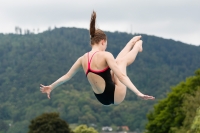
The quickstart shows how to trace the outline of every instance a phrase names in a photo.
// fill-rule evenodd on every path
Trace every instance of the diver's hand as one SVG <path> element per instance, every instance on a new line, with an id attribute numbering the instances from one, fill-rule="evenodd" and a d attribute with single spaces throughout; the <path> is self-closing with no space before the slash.
<path id="1" fill-rule="evenodd" d="M 41 84 L 40 83 L 41 88 L 40 86 L 40 91 L 43 93 L 47 93 L 47 96 L 50 100 L 50 94 L 52 90 L 52 87 L 50 86 L 45 86 Z"/>
<path id="2" fill-rule="evenodd" d="M 155 97 L 142 94 L 141 92 L 140 94 L 136 95 L 142 99 L 147 100 L 154 100 L 155 98 Z"/>

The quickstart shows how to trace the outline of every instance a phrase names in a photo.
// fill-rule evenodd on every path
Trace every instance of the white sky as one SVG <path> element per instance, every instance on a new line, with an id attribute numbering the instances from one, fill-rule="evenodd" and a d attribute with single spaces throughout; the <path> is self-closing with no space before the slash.
<path id="1" fill-rule="evenodd" d="M 97 24 L 99 28 L 105 31 L 116 31 L 148 34 L 149 35 L 153 35 L 182 42 L 195 45 L 200 45 L 200 0 L 132 0 L 0 0 L 0 33 L 15 33 L 15 26 L 19 26 L 23 29 L 35 30 L 41 32 L 48 29 L 48 27 L 68 27 L 89 28 L 90 17 L 93 9 L 97 12 Z"/>

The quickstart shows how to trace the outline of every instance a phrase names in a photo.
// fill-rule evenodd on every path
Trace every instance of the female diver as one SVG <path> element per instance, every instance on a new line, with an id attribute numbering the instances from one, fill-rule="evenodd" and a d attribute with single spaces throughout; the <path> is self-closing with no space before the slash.
<path id="1" fill-rule="evenodd" d="M 41 85 L 40 89 L 42 93 L 47 93 L 47 96 L 50 100 L 50 94 L 52 90 L 65 82 L 69 80 L 81 69 L 83 69 L 96 97 L 102 104 L 106 105 L 115 104 L 115 105 L 119 104 L 124 100 L 126 93 L 126 87 L 132 91 L 139 97 L 145 100 L 151 100 L 155 99 L 155 97 L 142 94 L 133 84 L 127 76 L 126 71 L 126 67 L 134 62 L 138 52 L 142 52 L 142 40 L 140 40 L 141 36 L 136 36 L 131 39 L 118 55 L 115 60 L 112 54 L 106 51 L 107 43 L 107 38 L 105 33 L 101 30 L 95 28 L 96 12 L 93 11 L 91 16 L 90 27 L 90 31 L 91 47 L 92 47 L 91 51 L 78 58 L 69 71 L 55 82 L 48 86 Z"/>

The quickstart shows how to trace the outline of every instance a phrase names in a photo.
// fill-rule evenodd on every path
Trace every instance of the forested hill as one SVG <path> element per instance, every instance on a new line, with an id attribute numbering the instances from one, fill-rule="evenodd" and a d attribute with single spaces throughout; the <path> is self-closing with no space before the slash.
<path id="1" fill-rule="evenodd" d="M 132 130 L 143 130 L 146 122 L 146 115 L 148 111 L 152 109 L 153 105 L 157 100 L 153 101 L 145 101 L 138 99 L 133 92 L 128 91 L 124 102 L 117 106 L 102 106 L 96 99 L 82 70 L 76 74 L 71 80 L 53 91 L 49 101 L 45 95 L 40 93 L 39 88 L 40 83 L 47 85 L 51 83 L 67 72 L 79 56 L 90 50 L 89 39 L 89 33 L 87 29 L 67 28 L 57 28 L 38 34 L 28 34 L 24 35 L 14 34 L 0 34 L 0 126 L 3 124 L 8 133 L 19 133 L 27 131 L 29 120 L 44 112 L 60 112 L 61 117 L 69 123 L 84 124 L 95 124 L 99 127 L 104 126 L 119 126 L 126 125 Z M 135 62 L 128 68 L 128 75 L 134 84 L 144 93 L 155 96 L 158 99 L 165 97 L 167 92 L 171 91 L 169 87 L 175 85 L 189 76 L 193 75 L 194 71 L 200 68 L 200 46 L 194 46 L 171 40 L 147 35 L 142 35 L 143 45 L 143 52 L 138 55 Z M 125 45 L 134 35 L 125 33 L 115 32 L 106 32 L 108 39 L 108 50 L 116 56 Z M 10 128 L 5 125 L 11 124 Z"/>

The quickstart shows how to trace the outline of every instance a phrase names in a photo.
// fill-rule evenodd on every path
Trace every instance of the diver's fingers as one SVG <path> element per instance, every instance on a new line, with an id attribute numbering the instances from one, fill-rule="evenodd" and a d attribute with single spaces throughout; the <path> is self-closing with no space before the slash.
<path id="1" fill-rule="evenodd" d="M 41 87 L 44 87 L 44 85 L 40 84 Z"/>
<path id="2" fill-rule="evenodd" d="M 154 100 L 156 98 L 152 96 L 145 95 L 144 98 L 146 100 Z"/>
<path id="3" fill-rule="evenodd" d="M 50 93 L 48 93 L 47 96 L 50 100 Z"/>

